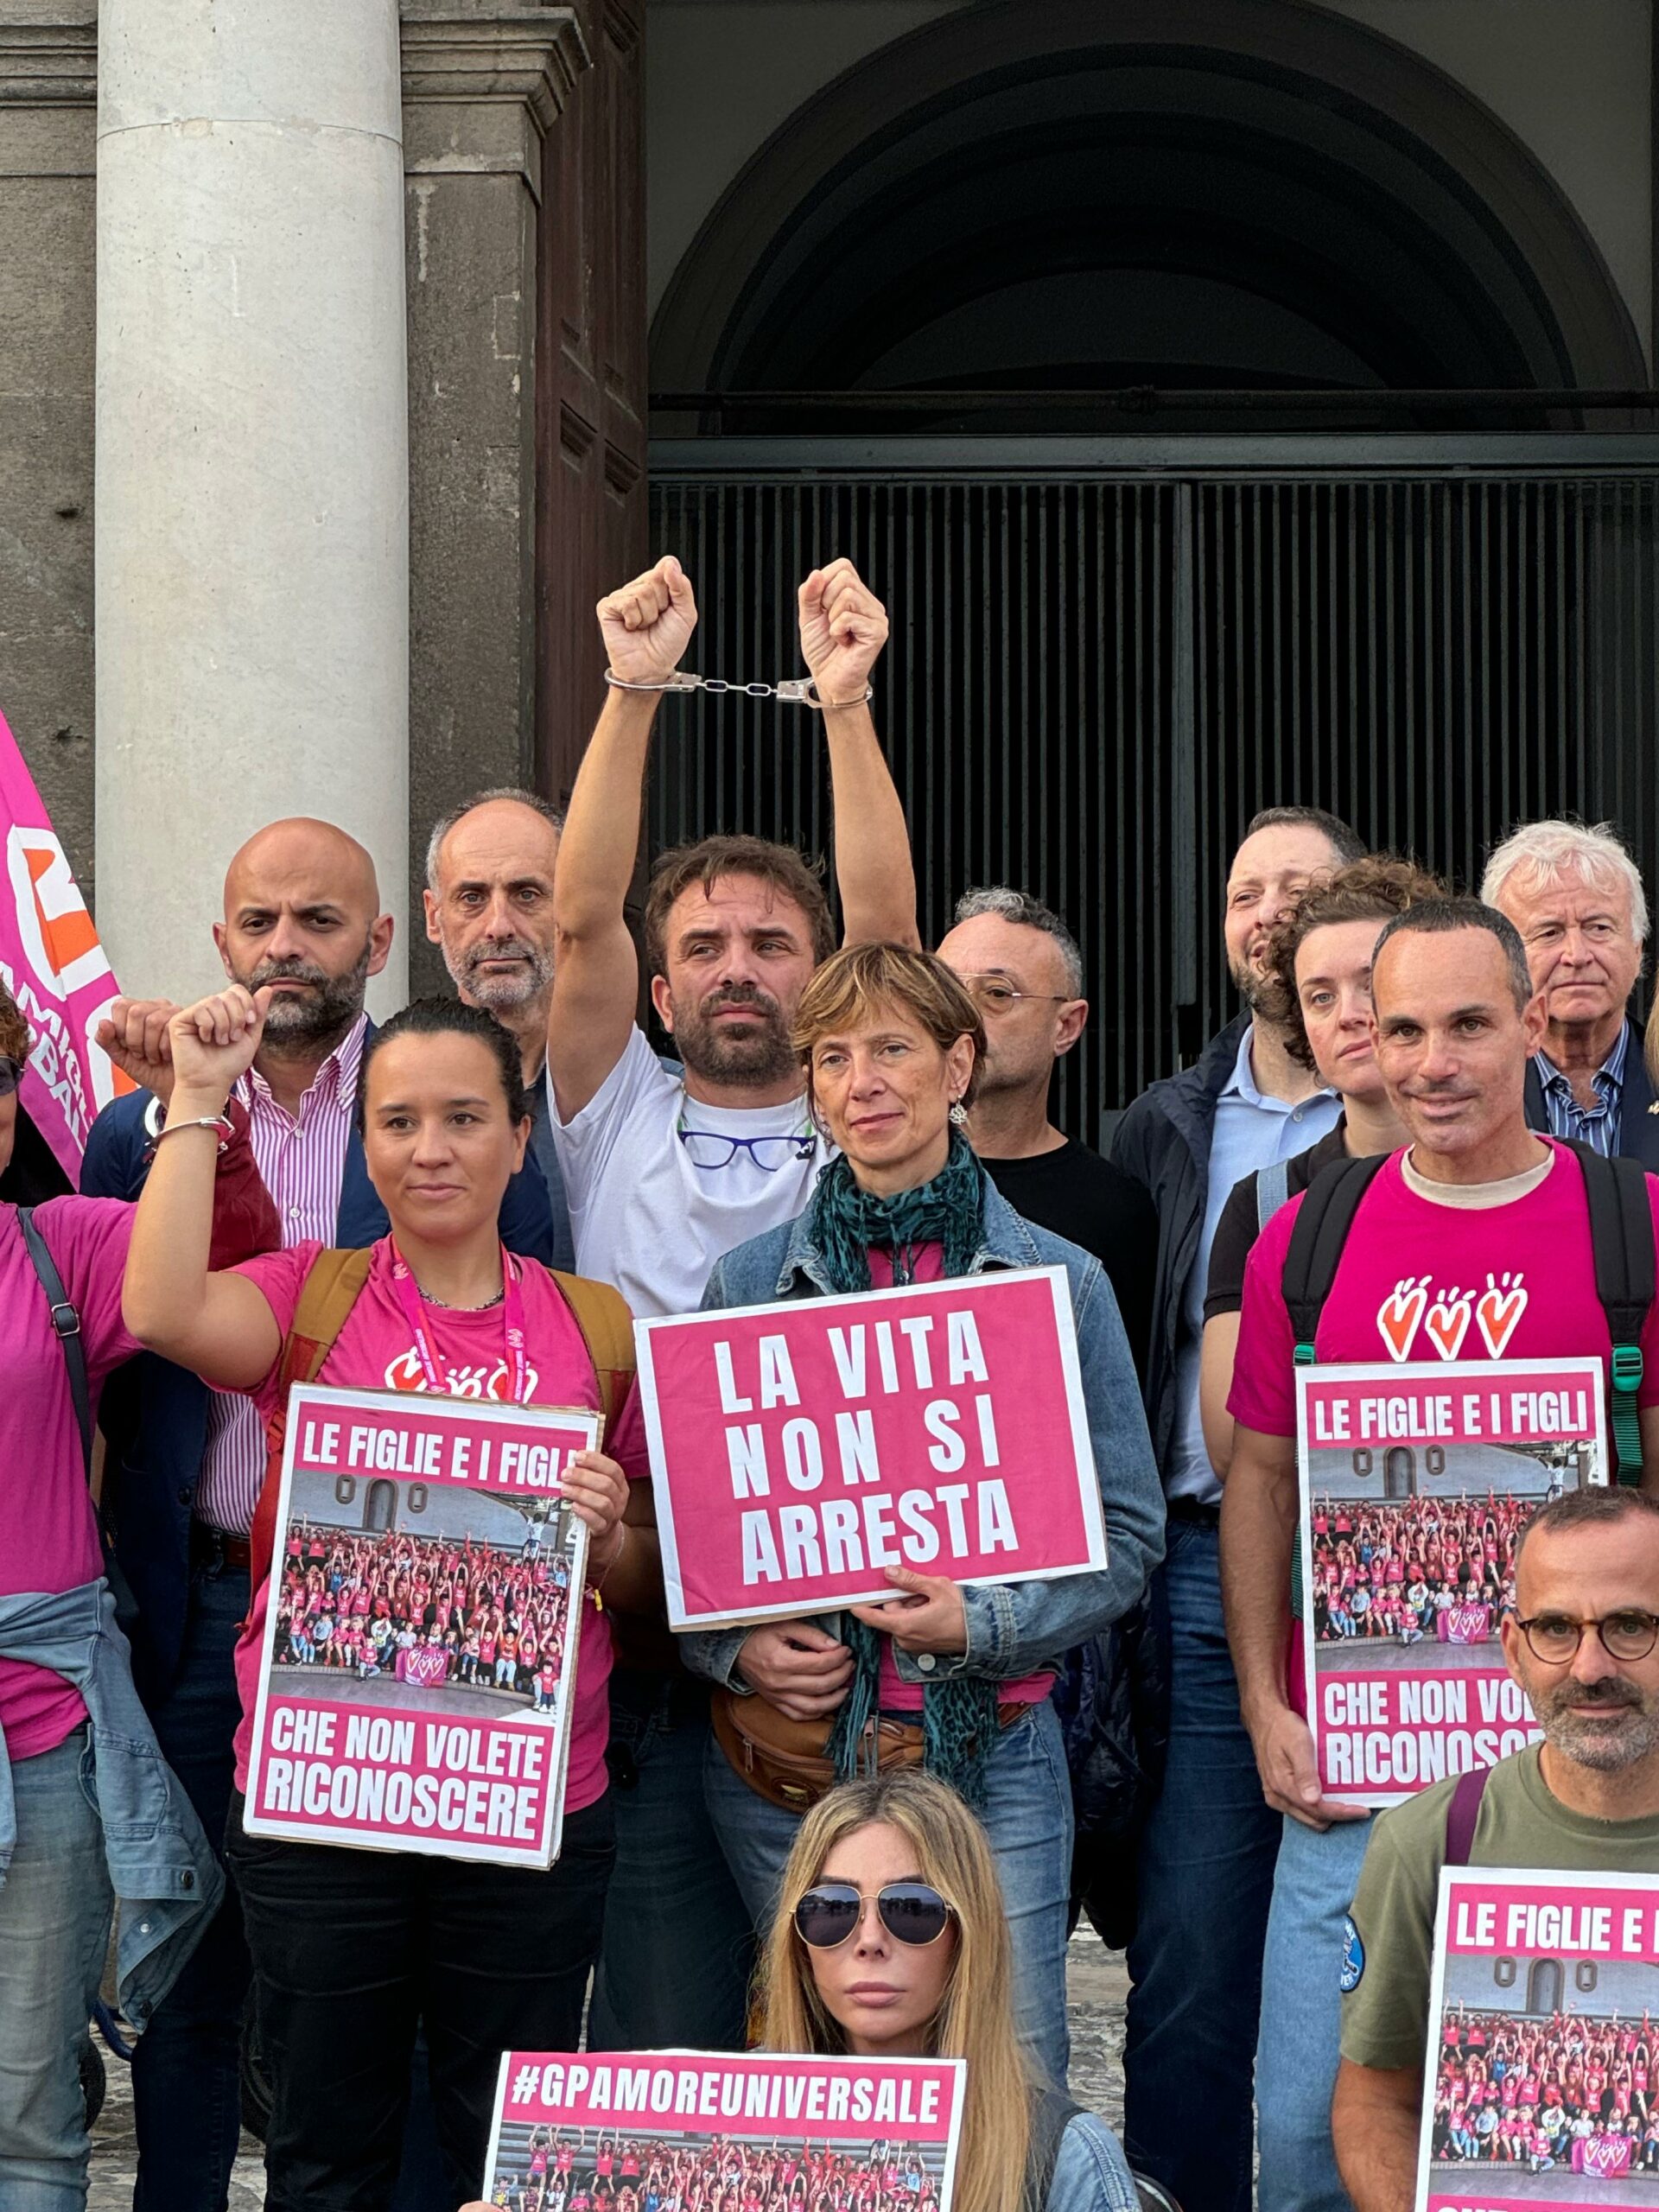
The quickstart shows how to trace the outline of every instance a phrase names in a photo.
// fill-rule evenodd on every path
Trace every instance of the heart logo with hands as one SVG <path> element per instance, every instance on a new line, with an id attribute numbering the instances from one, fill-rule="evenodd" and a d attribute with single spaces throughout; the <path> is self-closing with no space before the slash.
<path id="1" fill-rule="evenodd" d="M 1392 1359 L 1400 1363 L 1407 1361 L 1427 1305 L 1427 1277 L 1402 1279 L 1377 1310 L 1377 1325 Z"/>
<path id="2" fill-rule="evenodd" d="M 1529 1294 L 1524 1287 L 1522 1274 L 1518 1271 L 1497 1277 L 1488 1274 L 1486 1289 L 1482 1293 L 1475 1306 L 1476 1319 L 1490 1354 L 1495 1359 L 1501 1358 L 1528 1305 Z"/>
<path id="3" fill-rule="evenodd" d="M 1426 1332 L 1442 1360 L 1452 1361 L 1457 1359 L 1471 1320 L 1473 1293 L 1455 1288 L 1439 1293 L 1427 1310 Z"/>

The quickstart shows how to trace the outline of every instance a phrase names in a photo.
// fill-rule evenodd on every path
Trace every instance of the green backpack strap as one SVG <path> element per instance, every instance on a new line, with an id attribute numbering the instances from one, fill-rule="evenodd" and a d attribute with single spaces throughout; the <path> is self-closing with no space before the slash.
<path id="1" fill-rule="evenodd" d="M 1606 1158 L 1580 1142 L 1571 1143 L 1583 1174 L 1591 1234 L 1597 1294 L 1605 1314 L 1611 1341 L 1611 1422 L 1618 1483 L 1629 1487 L 1638 1484 L 1643 1469 L 1638 1395 L 1645 1366 L 1640 1341 L 1656 1295 L 1655 1242 L 1647 1173 L 1637 1160 L 1622 1157 Z"/>

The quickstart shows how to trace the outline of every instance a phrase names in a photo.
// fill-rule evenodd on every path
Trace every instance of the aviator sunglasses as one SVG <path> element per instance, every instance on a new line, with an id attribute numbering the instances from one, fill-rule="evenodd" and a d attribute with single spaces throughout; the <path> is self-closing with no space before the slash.
<path id="1" fill-rule="evenodd" d="M 939 1940 L 953 1916 L 953 1908 L 931 1886 L 918 1882 L 897 1882 L 886 1885 L 874 1897 L 880 1919 L 890 1936 L 907 1946 L 925 1947 Z M 826 1882 L 817 1885 L 802 1897 L 794 1910 L 794 1926 L 804 1942 L 812 1948 L 834 1948 L 849 1940 L 859 1927 L 867 1899 L 849 1883 Z"/>

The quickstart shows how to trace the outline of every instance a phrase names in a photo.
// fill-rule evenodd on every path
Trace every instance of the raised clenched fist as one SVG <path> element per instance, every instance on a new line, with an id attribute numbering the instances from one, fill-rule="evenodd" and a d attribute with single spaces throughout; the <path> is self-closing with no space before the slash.
<path id="1" fill-rule="evenodd" d="M 875 662 L 889 635 L 886 608 L 859 576 L 851 562 L 842 556 L 820 570 L 814 570 L 799 587 L 798 605 L 802 652 L 824 702 L 841 705 L 861 700 Z"/>
<path id="2" fill-rule="evenodd" d="M 141 1088 L 149 1090 L 165 1103 L 171 1092 L 174 1079 L 168 1027 L 179 1010 L 175 1003 L 167 1000 L 137 1001 L 118 997 L 97 1028 L 95 1041 L 118 1070 Z"/>
<path id="3" fill-rule="evenodd" d="M 173 1016 L 168 1033 L 176 1091 L 190 1093 L 194 1103 L 210 1097 L 216 1111 L 228 1097 L 234 1084 L 251 1064 L 257 1053 L 272 993 L 268 987 L 252 995 L 239 985 L 231 985 Z"/>
<path id="4" fill-rule="evenodd" d="M 666 556 L 643 575 L 599 601 L 596 611 L 612 672 L 626 683 L 649 684 L 660 683 L 675 671 L 696 626 L 697 612 L 691 583 L 673 556 Z"/>

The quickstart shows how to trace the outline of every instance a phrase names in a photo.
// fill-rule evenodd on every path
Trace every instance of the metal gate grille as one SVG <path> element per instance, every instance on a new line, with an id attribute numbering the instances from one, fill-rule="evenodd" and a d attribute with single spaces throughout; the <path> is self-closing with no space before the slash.
<path id="1" fill-rule="evenodd" d="M 677 553 L 696 582 L 702 618 L 691 662 L 709 674 L 768 678 L 797 670 L 793 588 L 812 566 L 845 551 L 888 603 L 893 635 L 878 671 L 875 713 L 912 830 L 925 934 L 934 942 L 968 886 L 1006 880 L 1048 899 L 1077 931 L 1093 1010 L 1083 1044 L 1064 1068 L 1058 1109 L 1065 1128 L 1087 1138 L 1151 1080 L 1187 1060 L 1235 1007 L 1220 948 L 1220 893 L 1230 849 L 1257 806 L 1294 799 L 1334 808 L 1370 840 L 1473 884 L 1485 849 L 1519 818 L 1567 810 L 1620 823 L 1649 877 L 1659 860 L 1653 747 L 1656 648 L 1656 476 L 1646 473 L 1204 474 L 1101 472 L 969 479 L 857 471 L 720 470 L 658 467 L 652 486 L 652 544 Z M 660 735 L 649 808 L 652 848 L 737 826 L 825 851 L 829 783 L 816 719 L 728 695 L 675 704 Z"/>

